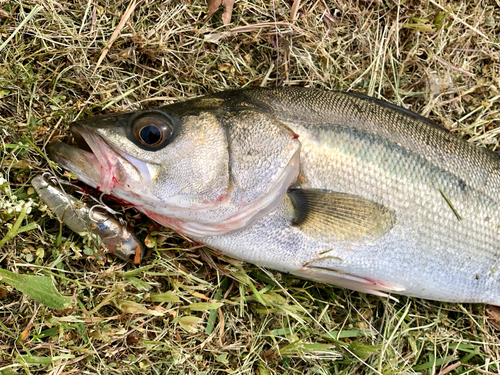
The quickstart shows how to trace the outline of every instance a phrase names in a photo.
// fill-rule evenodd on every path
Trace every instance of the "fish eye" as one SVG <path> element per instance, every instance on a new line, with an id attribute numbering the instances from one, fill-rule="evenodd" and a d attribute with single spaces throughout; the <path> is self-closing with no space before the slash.
<path id="1" fill-rule="evenodd" d="M 132 132 L 135 138 L 142 144 L 147 147 L 158 148 L 168 142 L 172 136 L 173 132 L 173 127 L 169 120 L 159 115 L 147 115 L 137 119 L 133 124 Z"/>
<path id="2" fill-rule="evenodd" d="M 141 140 L 145 143 L 149 145 L 155 145 L 161 141 L 162 137 L 161 131 L 160 130 L 157 126 L 153 125 L 146 125 L 139 130 L 139 135 Z"/>

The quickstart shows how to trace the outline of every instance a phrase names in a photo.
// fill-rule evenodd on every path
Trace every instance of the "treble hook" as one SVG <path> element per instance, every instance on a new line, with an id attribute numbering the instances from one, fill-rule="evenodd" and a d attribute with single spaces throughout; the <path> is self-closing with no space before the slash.
<path id="1" fill-rule="evenodd" d="M 119 221 L 122 226 L 126 226 L 128 225 L 127 221 L 123 218 L 123 214 L 114 210 L 108 206 L 103 202 L 104 192 L 100 195 L 99 200 L 91 195 L 83 193 L 93 199 L 97 204 L 89 208 L 88 216 L 91 221 L 95 223 L 100 222 L 93 217 L 93 211 L 98 208 L 100 208 L 112 215 L 115 219 Z M 81 194 L 83 189 L 78 186 L 64 181 L 59 179 L 55 176 L 49 172 L 45 172 L 42 174 L 42 178 L 43 178 L 50 183 L 56 186 L 60 184 L 70 185 L 79 189 Z"/>
<path id="2" fill-rule="evenodd" d="M 58 187 L 62 189 L 62 185 L 65 185 L 73 187 L 79 190 L 78 192 L 82 194 L 84 194 L 82 188 L 70 182 L 60 179 L 52 174 L 52 173 L 46 171 L 46 172 L 42 173 L 42 178 L 55 186 L 60 186 Z"/>
<path id="3" fill-rule="evenodd" d="M 93 222 L 95 223 L 99 223 L 99 221 L 93 218 L 93 211 L 97 208 L 101 208 L 107 211 L 105 206 L 97 205 L 92 205 L 94 206 L 90 207 L 88 214 L 89 219 Z"/>
<path id="4" fill-rule="evenodd" d="M 53 184 L 54 185 L 56 185 L 59 181 L 56 177 L 49 172 L 45 172 L 42 174 L 42 178 L 47 181 Z"/>
<path id="5" fill-rule="evenodd" d="M 102 199 L 105 194 L 104 193 L 99 197 L 98 201 L 96 198 L 92 197 L 94 200 L 100 203 L 91 207 L 89 211 L 89 219 L 95 223 L 99 222 L 92 217 L 93 211 L 96 208 L 100 208 L 104 210 L 110 214 L 117 220 L 119 221 L 122 226 L 126 226 L 128 225 L 127 221 L 123 218 L 123 214 L 114 210 L 105 204 Z"/>

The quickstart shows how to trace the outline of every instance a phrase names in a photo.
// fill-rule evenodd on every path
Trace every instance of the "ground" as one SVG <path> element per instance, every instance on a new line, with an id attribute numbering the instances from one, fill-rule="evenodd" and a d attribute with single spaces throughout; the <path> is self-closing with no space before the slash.
<path id="1" fill-rule="evenodd" d="M 140 238 L 147 241 L 150 254 L 139 266 L 97 254 L 97 247 L 58 223 L 39 200 L 29 183 L 34 175 L 53 169 L 61 178 L 76 182 L 46 159 L 45 147 L 50 140 L 68 141 L 68 125 L 75 120 L 106 113 L 152 107 L 221 90 L 248 86 L 301 85 L 333 90 L 354 91 L 382 98 L 428 117 L 477 146 L 499 151 L 499 1 L 390 0 L 236 1 L 231 17 L 220 9 L 207 18 L 208 3 L 198 0 L 176 1 L 0 0 L 0 133 L 2 138 L 0 212 L 0 268 L 21 275 L 50 276 L 60 294 L 74 298 L 77 304 L 63 310 L 51 309 L 18 290 L 29 286 L 27 293 L 40 299 L 39 277 L 16 284 L 0 281 L 0 374 L 260 374 L 500 374 L 500 345 L 497 309 L 479 304 L 449 304 L 402 297 L 398 302 L 297 279 L 224 258 L 187 240 L 128 209 L 124 214 Z M 113 208 L 121 205 L 107 201 Z"/>

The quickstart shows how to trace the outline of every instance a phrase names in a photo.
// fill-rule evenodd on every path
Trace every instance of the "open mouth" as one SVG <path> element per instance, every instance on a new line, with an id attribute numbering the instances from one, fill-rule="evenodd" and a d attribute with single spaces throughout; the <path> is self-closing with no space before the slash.
<path id="1" fill-rule="evenodd" d="M 82 125 L 72 125 L 70 129 L 81 151 L 86 153 L 90 152 L 93 156 L 93 165 L 96 167 L 95 160 L 99 166 L 100 178 L 100 183 L 99 190 L 106 193 L 111 192 L 111 189 L 115 187 L 121 176 L 116 173 L 122 163 L 120 163 L 120 157 L 117 151 L 95 132 Z M 85 151 L 87 149 L 90 151 Z"/>
<path id="2" fill-rule="evenodd" d="M 123 159 L 106 141 L 92 130 L 83 125 L 72 125 L 70 129 L 77 144 L 78 148 L 59 142 L 52 142 L 47 148 L 50 157 L 64 168 L 75 174 L 79 179 L 103 192 L 108 193 L 115 187 L 118 181 L 116 172 L 119 171 L 120 159 Z"/>
<path id="3" fill-rule="evenodd" d="M 76 175 L 80 180 L 87 184 L 96 188 L 100 185 L 101 166 L 98 159 L 96 157 L 91 151 L 88 145 L 84 148 L 76 148 L 61 142 L 52 142 L 47 147 L 47 152 L 49 156 L 53 161 L 57 162 L 60 166 Z"/>
<path id="4" fill-rule="evenodd" d="M 75 174 L 78 178 L 87 184 L 107 194 L 111 193 L 113 189 L 118 188 L 122 190 L 131 190 L 138 185 L 150 180 L 150 173 L 146 163 L 129 155 L 108 141 L 88 124 L 74 123 L 70 129 L 78 147 L 73 147 L 60 142 L 52 142 L 47 148 L 50 157 L 64 168 Z"/>
<path id="5" fill-rule="evenodd" d="M 80 149 L 88 152 L 93 153 L 92 149 L 91 148 L 81 133 L 78 126 L 73 124 L 70 127 L 70 131 L 73 137 L 73 139 L 77 144 L 79 148 Z"/>

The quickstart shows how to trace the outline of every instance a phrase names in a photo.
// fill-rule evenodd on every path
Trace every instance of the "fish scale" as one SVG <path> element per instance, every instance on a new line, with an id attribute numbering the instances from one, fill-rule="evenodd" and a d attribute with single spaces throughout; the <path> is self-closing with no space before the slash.
<path id="1" fill-rule="evenodd" d="M 124 164 L 123 170 L 141 170 L 143 182 L 129 189 L 126 176 L 119 175 L 116 184 L 107 192 L 132 203 L 155 220 L 227 255 L 263 266 L 311 279 L 380 295 L 392 293 L 451 302 L 482 302 L 500 305 L 500 156 L 488 150 L 476 147 L 456 137 L 424 117 L 392 104 L 357 94 L 291 87 L 287 88 L 258 88 L 224 92 L 155 109 L 91 119 L 74 125 L 75 138 L 86 138 L 92 150 L 120 153 L 121 157 L 107 156 Z M 57 161 L 93 186 L 99 186 L 98 171 L 104 165 L 103 176 L 108 179 L 118 174 L 101 153 L 95 157 L 63 144 L 52 144 L 48 149 Z M 154 113 L 156 121 L 164 114 L 163 122 L 172 129 L 172 136 L 157 146 L 141 145 L 141 140 L 133 136 L 137 119 Z M 85 163 L 75 164 L 72 159 L 83 159 Z M 128 161 L 135 167 L 125 168 Z"/>
<path id="2" fill-rule="evenodd" d="M 331 190 L 348 193 L 379 203 L 396 212 L 398 223 L 387 235 L 371 244 L 340 244 L 334 241 L 320 247 L 317 239 L 305 238 L 299 233 L 287 234 L 288 241 L 294 237 L 292 248 L 298 249 L 295 267 L 290 267 L 285 271 L 303 275 L 302 265 L 313 259 L 319 252 L 334 248 L 330 254 L 342 260 L 318 262 L 316 266 L 355 275 L 386 284 L 393 284 L 405 289 L 401 294 L 454 301 L 470 301 L 485 300 L 498 305 L 500 290 L 498 262 L 499 256 L 499 189 L 498 156 L 449 136 L 445 131 L 417 116 L 411 117 L 366 99 L 342 94 L 321 92 L 320 99 L 326 96 L 329 100 L 316 101 L 318 92 L 311 90 L 300 96 L 289 95 L 282 103 L 279 90 L 266 90 L 264 100 L 260 91 L 256 90 L 247 95 L 267 102 L 274 115 L 298 134 L 301 145 L 301 177 L 299 187 Z M 274 250 L 261 246 L 262 238 L 282 237 L 264 230 L 273 226 L 268 223 L 253 233 L 255 239 L 246 241 L 251 248 L 239 245 L 251 232 L 234 234 L 235 238 L 223 237 L 198 239 L 217 248 L 232 249 L 230 253 L 239 258 L 248 258 L 248 252 L 271 254 L 279 253 L 277 243 L 267 243 Z M 276 268 L 291 261 L 278 258 L 271 262 L 267 261 L 267 267 Z M 443 290 L 455 283 L 453 296 L 443 297 Z M 440 191 L 444 193 L 460 216 L 460 221 Z M 457 258 L 453 268 L 449 266 L 450 258 Z M 313 104 L 311 109 L 302 104 L 308 101 Z M 239 249 L 245 249 L 244 255 Z"/>
<path id="3" fill-rule="evenodd" d="M 362 130 L 410 150 L 422 156 L 430 162 L 444 167 L 479 190 L 494 197 L 498 204 L 500 197 L 500 158 L 497 154 L 474 146 L 449 136 L 448 132 L 426 118 L 391 104 L 355 94 L 335 93 L 317 90 L 291 89 L 284 91 L 277 89 L 249 91 L 247 95 L 268 104 L 275 116 L 293 129 L 297 127 L 313 128 L 317 131 L 336 125 L 344 124 L 350 128 Z M 318 133 L 317 137 L 322 140 L 325 134 Z M 463 160 L 469 161 L 464 165 Z"/>

